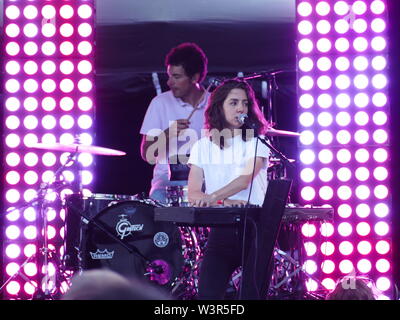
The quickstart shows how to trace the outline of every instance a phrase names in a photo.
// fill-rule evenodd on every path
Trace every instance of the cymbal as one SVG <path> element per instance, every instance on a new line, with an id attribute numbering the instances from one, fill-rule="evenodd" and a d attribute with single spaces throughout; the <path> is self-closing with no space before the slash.
<path id="1" fill-rule="evenodd" d="M 284 130 L 280 130 L 271 128 L 270 127 L 267 131 L 266 135 L 269 136 L 275 136 L 292 137 L 299 137 L 301 133 L 289 131 Z"/>
<path id="2" fill-rule="evenodd" d="M 70 152 L 87 153 L 99 155 L 114 156 L 122 156 L 127 154 L 122 151 L 107 148 L 91 145 L 75 144 L 71 144 L 67 145 L 59 143 L 37 143 L 30 146 L 34 148 L 55 151 Z"/>

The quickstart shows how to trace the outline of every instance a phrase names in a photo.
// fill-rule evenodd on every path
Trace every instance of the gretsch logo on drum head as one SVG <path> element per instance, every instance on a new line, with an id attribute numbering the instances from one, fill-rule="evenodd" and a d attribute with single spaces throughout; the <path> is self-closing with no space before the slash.
<path id="1" fill-rule="evenodd" d="M 169 242 L 169 237 L 167 233 L 163 232 L 159 232 L 155 234 L 153 238 L 153 242 L 155 245 L 156 246 L 160 248 L 163 248 L 167 246 Z"/>
<path id="2" fill-rule="evenodd" d="M 121 239 L 122 240 L 126 237 L 130 235 L 133 232 L 143 231 L 144 224 L 131 224 L 126 215 L 123 214 L 118 216 L 122 219 L 120 219 L 116 226 L 116 231 L 118 235 Z"/>

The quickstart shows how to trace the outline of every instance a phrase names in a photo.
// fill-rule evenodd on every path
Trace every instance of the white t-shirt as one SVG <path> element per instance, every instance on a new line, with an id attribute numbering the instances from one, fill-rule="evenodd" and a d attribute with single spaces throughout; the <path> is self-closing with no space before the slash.
<path id="1" fill-rule="evenodd" d="M 249 159 L 254 159 L 257 137 L 244 142 L 241 135 L 237 135 L 232 138 L 227 140 L 228 145 L 221 149 L 207 137 L 202 138 L 193 145 L 188 163 L 193 164 L 203 169 L 205 183 L 206 193 L 210 194 L 223 187 L 241 175 Z M 250 204 L 262 205 L 268 185 L 267 176 L 268 161 L 270 154 L 270 149 L 259 140 L 257 143 L 257 157 L 262 157 L 264 160 L 264 166 L 254 178 L 251 193 Z M 250 189 L 250 184 L 247 189 L 229 197 L 230 199 L 247 201 Z"/>
<path id="2" fill-rule="evenodd" d="M 193 110 L 193 106 L 187 103 L 183 102 L 180 98 L 176 98 L 171 91 L 166 91 L 153 98 L 148 108 L 140 130 L 141 134 L 155 137 L 170 126 L 170 122 L 180 119 L 187 119 Z M 201 131 L 204 125 L 204 113 L 210 94 L 207 92 L 203 99 L 199 104 L 199 108 L 193 114 L 190 120 L 190 130 L 185 130 L 178 138 L 177 143 L 170 143 L 169 156 L 180 154 L 189 154 L 191 147 L 197 140 L 201 138 Z M 168 162 L 166 158 L 158 157 L 153 173 L 152 186 L 150 193 L 156 189 L 163 189 L 170 184 L 168 177 Z"/>

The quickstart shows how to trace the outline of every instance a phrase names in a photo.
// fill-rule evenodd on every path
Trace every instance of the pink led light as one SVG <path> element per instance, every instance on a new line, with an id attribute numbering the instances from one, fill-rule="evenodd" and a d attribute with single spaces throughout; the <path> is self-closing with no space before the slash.
<path id="1" fill-rule="evenodd" d="M 346 200 L 350 199 L 352 195 L 352 191 L 350 187 L 346 186 L 342 186 L 338 188 L 337 193 L 338 197 L 342 200 Z"/>
<path id="2" fill-rule="evenodd" d="M 79 35 L 83 37 L 87 37 L 91 35 L 92 33 L 92 28 L 90 24 L 86 23 L 83 23 L 79 25 L 78 30 Z"/>
<path id="3" fill-rule="evenodd" d="M 18 25 L 16 24 L 12 23 L 8 25 L 7 25 L 5 29 L 5 32 L 8 37 L 13 38 L 17 37 L 20 33 L 20 29 Z"/>
<path id="4" fill-rule="evenodd" d="M 383 185 L 379 185 L 374 188 L 374 193 L 375 197 L 379 199 L 383 199 L 387 198 L 389 192 L 387 186 Z"/>
<path id="5" fill-rule="evenodd" d="M 64 74 L 71 74 L 74 70 L 74 65 L 71 61 L 67 60 L 61 62 L 60 67 L 60 71 Z"/>
<path id="6" fill-rule="evenodd" d="M 322 108 L 326 109 L 331 107 L 333 102 L 332 97 L 328 94 L 322 94 L 318 96 L 317 101 L 318 105 Z"/>
<path id="7" fill-rule="evenodd" d="M 366 12 L 367 8 L 367 7 L 364 1 L 355 1 L 352 6 L 352 9 L 354 13 L 358 15 L 362 15 Z"/>
<path id="8" fill-rule="evenodd" d="M 334 194 L 332 188 L 328 186 L 322 186 L 319 191 L 319 195 L 322 199 L 327 201 L 328 200 L 332 199 Z"/>
<path id="9" fill-rule="evenodd" d="M 326 182 L 328 182 L 332 180 L 333 178 L 333 171 L 329 168 L 322 168 L 319 172 L 319 174 L 318 174 L 321 181 Z"/>
<path id="10" fill-rule="evenodd" d="M 23 142 L 25 146 L 30 147 L 38 142 L 38 138 L 36 134 L 30 133 L 28 133 L 28 134 L 24 136 Z"/>
<path id="11" fill-rule="evenodd" d="M 361 52 L 363 52 L 367 50 L 369 45 L 367 39 L 363 37 L 358 37 L 354 39 L 353 43 L 353 47 L 356 51 Z"/>
<path id="12" fill-rule="evenodd" d="M 333 243 L 328 241 L 321 243 L 321 245 L 320 250 L 323 255 L 327 256 L 331 256 L 335 251 L 335 247 Z M 333 267 L 334 269 L 334 264 Z"/>
<path id="13" fill-rule="evenodd" d="M 14 56 L 18 54 L 20 50 L 20 47 L 18 43 L 14 42 L 10 42 L 6 45 L 5 49 L 7 54 L 11 56 Z"/>
<path id="14" fill-rule="evenodd" d="M 345 52 L 350 48 L 350 44 L 348 40 L 345 38 L 338 38 L 335 43 L 335 48 L 340 52 Z"/>
<path id="15" fill-rule="evenodd" d="M 45 166 L 49 167 L 54 166 L 57 160 L 56 156 L 52 153 L 48 152 L 44 154 L 43 154 L 42 158 L 42 162 Z"/>
<path id="16" fill-rule="evenodd" d="M 344 57 L 338 57 L 335 61 L 335 66 L 338 70 L 343 72 L 348 70 L 350 66 L 350 62 L 348 58 Z"/>
<path id="17" fill-rule="evenodd" d="M 38 102 L 36 98 L 32 97 L 29 97 L 25 99 L 23 103 L 24 105 L 25 110 L 31 112 L 35 111 L 38 107 Z"/>
<path id="18" fill-rule="evenodd" d="M 28 167 L 32 167 L 36 165 L 38 162 L 38 157 L 35 153 L 31 152 L 28 152 L 24 157 L 24 164 L 28 166 Z"/>
<path id="19" fill-rule="evenodd" d="M 92 53 L 92 44 L 90 42 L 86 41 L 83 41 L 78 44 L 78 52 L 82 55 L 86 56 Z"/>
<path id="20" fill-rule="evenodd" d="M 365 108 L 369 103 L 369 98 L 367 94 L 362 92 L 355 95 L 354 100 L 355 105 L 360 108 Z"/>
<path id="21" fill-rule="evenodd" d="M 382 107 L 386 105 L 387 101 L 387 98 L 385 94 L 380 92 L 373 94 L 373 98 L 372 100 L 374 105 L 378 107 Z"/>
<path id="22" fill-rule="evenodd" d="M 343 260 L 339 263 L 339 267 L 340 271 L 344 274 L 348 274 L 354 271 L 354 267 L 352 261 L 348 260 Z"/>
<path id="23" fill-rule="evenodd" d="M 20 83 L 15 79 L 10 79 L 6 81 L 5 85 L 5 89 L 10 93 L 15 93 L 19 91 L 20 89 Z"/>
<path id="24" fill-rule="evenodd" d="M 372 2 L 370 7 L 372 12 L 375 14 L 382 14 L 385 10 L 385 5 L 383 1 L 379 0 L 376 0 Z"/>
<path id="25" fill-rule="evenodd" d="M 356 229 L 358 235 L 363 236 L 368 236 L 370 233 L 371 229 L 370 225 L 366 222 L 361 222 L 357 224 Z"/>
<path id="26" fill-rule="evenodd" d="M 38 29 L 36 25 L 32 23 L 29 23 L 24 26 L 23 31 L 24 35 L 29 38 L 34 38 L 38 33 Z"/>
<path id="27" fill-rule="evenodd" d="M 386 236 L 389 232 L 389 225 L 384 221 L 380 221 L 375 224 L 374 229 L 375 233 L 379 236 Z"/>
<path id="28" fill-rule="evenodd" d="M 333 121 L 333 119 L 331 113 L 327 112 L 323 112 L 318 115 L 317 120 L 320 125 L 324 127 L 327 127 L 331 125 Z"/>
<path id="29" fill-rule="evenodd" d="M 365 181 L 369 179 L 370 173 L 368 169 L 364 167 L 360 167 L 356 169 L 355 174 L 356 178 L 360 181 Z"/>
<path id="30" fill-rule="evenodd" d="M 381 277 L 377 279 L 376 283 L 376 287 L 380 290 L 382 291 L 386 291 L 390 289 L 391 285 L 391 283 L 389 279 L 385 277 Z"/>
<path id="31" fill-rule="evenodd" d="M 52 23 L 46 23 L 42 25 L 42 27 L 41 31 L 43 35 L 44 36 L 49 38 L 54 36 L 56 32 L 56 28 L 54 24 Z"/>
<path id="32" fill-rule="evenodd" d="M 35 208 L 31 207 L 30 207 L 24 210 L 24 219 L 29 222 L 33 222 L 35 221 L 37 216 Z"/>
<path id="33" fill-rule="evenodd" d="M 350 205 L 346 204 L 341 204 L 338 208 L 338 215 L 343 218 L 349 218 L 351 216 L 352 212 L 352 207 Z"/>
<path id="34" fill-rule="evenodd" d="M 62 79 L 60 83 L 60 90 L 65 93 L 70 93 L 74 88 L 74 82 L 70 79 Z"/>
<path id="35" fill-rule="evenodd" d="M 322 130 L 322 131 L 318 133 L 318 141 L 323 145 L 327 145 L 331 144 L 333 140 L 333 136 L 331 132 L 327 130 Z"/>
<path id="36" fill-rule="evenodd" d="M 316 235 L 316 229 L 315 225 L 309 223 L 305 223 L 302 227 L 301 230 L 304 237 L 306 237 L 310 238 Z"/>
<path id="37" fill-rule="evenodd" d="M 74 14 L 74 10 L 72 6 L 68 5 L 63 5 L 60 9 L 60 13 L 61 17 L 65 19 L 69 19 L 73 17 Z M 89 5 L 88 7 L 90 8 Z M 78 11 L 79 13 L 79 8 Z"/>
<path id="38" fill-rule="evenodd" d="M 333 261 L 329 260 L 324 260 L 321 266 L 322 271 L 326 274 L 330 274 L 334 272 L 335 270 L 335 263 Z"/>
<path id="39" fill-rule="evenodd" d="M 74 105 L 74 102 L 72 98 L 68 97 L 65 97 L 60 100 L 60 105 L 61 109 L 65 111 L 69 111 L 73 109 Z"/>
<path id="40" fill-rule="evenodd" d="M 310 53 L 313 49 L 314 46 L 312 41 L 309 39 L 303 39 L 298 42 L 298 48 L 300 51 L 301 52 L 305 54 Z"/>
<path id="41" fill-rule="evenodd" d="M 24 181 L 29 185 L 33 185 L 37 183 L 38 181 L 38 176 L 36 172 L 32 171 L 27 171 L 24 175 Z"/>
<path id="42" fill-rule="evenodd" d="M 50 133 L 47 133 L 43 135 L 41 141 L 43 142 L 41 143 L 52 144 L 57 142 L 57 140 L 54 134 Z"/>
<path id="43" fill-rule="evenodd" d="M 358 74 L 360 75 L 355 76 L 353 80 L 354 85 L 356 88 L 361 90 L 367 88 L 369 84 L 369 80 L 367 76 L 362 74 Z"/>
<path id="44" fill-rule="evenodd" d="M 386 58 L 382 56 L 377 56 L 373 58 L 371 63 L 373 68 L 378 71 L 381 71 L 385 69 L 387 64 Z"/>
<path id="45" fill-rule="evenodd" d="M 320 231 L 321 235 L 325 237 L 329 237 L 333 235 L 334 232 L 334 228 L 332 224 L 327 222 L 325 222 L 321 224 Z"/>
<path id="46" fill-rule="evenodd" d="M 302 131 L 300 137 L 300 142 L 304 145 L 309 145 L 313 143 L 314 141 L 314 134 L 313 132 L 309 130 L 304 130 L 306 131 Z"/>
<path id="47" fill-rule="evenodd" d="M 17 129 L 19 127 L 20 123 L 19 118 L 15 116 L 10 116 L 6 118 L 5 124 L 8 129 L 13 130 Z"/>
<path id="48" fill-rule="evenodd" d="M 389 253 L 390 249 L 390 244 L 385 240 L 381 240 L 376 243 L 375 248 L 378 254 L 384 255 L 388 253 Z"/>
<path id="49" fill-rule="evenodd" d="M 332 80 L 329 76 L 323 75 L 324 76 L 320 76 L 317 80 L 317 84 L 320 89 L 324 90 L 328 90 L 332 85 Z"/>
<path id="50" fill-rule="evenodd" d="M 304 248 L 306 252 L 307 256 L 311 256 L 315 255 L 315 254 L 317 250 L 317 248 L 314 242 L 311 242 L 309 241 L 304 243 Z"/>
<path id="51" fill-rule="evenodd" d="M 346 237 L 352 234 L 353 229 L 351 224 L 347 222 L 343 222 L 338 225 L 338 232 L 342 237 Z"/>
<path id="52" fill-rule="evenodd" d="M 326 38 L 322 38 L 317 41 L 317 48 L 320 52 L 325 53 L 331 50 L 332 45 L 330 40 Z"/>
<path id="53" fill-rule="evenodd" d="M 318 268 L 316 262 L 313 260 L 306 260 L 303 265 L 303 267 L 307 273 L 311 275 L 315 273 L 316 272 Z"/>
<path id="54" fill-rule="evenodd" d="M 36 251 L 36 246 L 33 244 L 29 244 L 24 247 L 24 254 L 26 257 L 30 257 L 34 254 L 35 254 L 37 250 Z"/>
<path id="55" fill-rule="evenodd" d="M 362 203 L 358 205 L 357 204 L 356 210 L 357 216 L 361 218 L 367 218 L 370 214 L 371 209 L 370 208 L 367 204 L 363 203 Z"/>
<path id="56" fill-rule="evenodd" d="M 307 57 L 304 57 L 300 59 L 298 63 L 299 67 L 300 70 L 304 72 L 308 72 L 312 70 L 314 66 L 314 64 L 313 60 Z"/>
<path id="57" fill-rule="evenodd" d="M 369 152 L 365 149 L 361 148 L 363 149 L 358 149 L 355 153 L 355 159 L 360 163 L 364 163 L 368 161 L 369 159 Z"/>
<path id="58" fill-rule="evenodd" d="M 384 38 L 380 36 L 376 36 L 378 37 L 374 37 L 371 41 L 371 45 L 372 49 L 379 52 L 379 51 L 383 51 L 386 47 L 387 46 L 387 42 L 386 42 L 385 38 Z"/>
<path id="59" fill-rule="evenodd" d="M 348 22 L 344 19 L 339 19 L 341 20 L 337 20 L 334 26 L 335 27 L 335 31 L 339 33 L 339 34 L 343 34 L 347 32 L 350 28 L 350 26 Z"/>
<path id="60" fill-rule="evenodd" d="M 47 41 L 42 44 L 41 49 L 42 53 L 46 55 L 46 56 L 50 56 L 54 54 L 56 50 L 56 47 L 54 43 L 50 41 Z"/>
<path id="61" fill-rule="evenodd" d="M 45 5 L 42 9 L 41 11 L 42 15 L 45 19 L 51 19 L 56 15 L 56 11 L 54 7 L 55 6 L 49 5 Z"/>
<path id="62" fill-rule="evenodd" d="M 363 200 L 369 199 L 371 192 L 368 186 L 364 185 L 360 185 L 356 187 L 355 193 L 358 199 Z"/>
<path id="63" fill-rule="evenodd" d="M 376 169 L 375 167 L 373 174 L 375 179 L 379 181 L 383 181 L 387 179 L 388 175 L 388 172 L 386 168 L 384 167 L 377 167 Z"/>
<path id="64" fill-rule="evenodd" d="M 389 208 L 387 204 L 383 203 L 379 203 L 375 205 L 374 210 L 375 215 L 380 218 L 386 218 L 389 213 Z"/>
<path id="65" fill-rule="evenodd" d="M 334 10 L 336 14 L 341 16 L 347 14 L 349 12 L 350 6 L 344 1 L 337 1 L 334 6 Z"/>
<path id="66" fill-rule="evenodd" d="M 374 32 L 379 33 L 383 32 L 386 28 L 386 24 L 384 20 L 380 18 L 375 18 L 371 23 L 371 28 Z"/>
<path id="67" fill-rule="evenodd" d="M 312 113 L 308 112 L 303 112 L 299 117 L 299 121 L 302 126 L 307 127 L 311 126 L 314 122 L 314 115 Z"/>
<path id="68" fill-rule="evenodd" d="M 74 51 L 74 46 L 71 42 L 67 41 L 65 41 L 60 44 L 60 52 L 64 55 L 71 55 Z"/>
<path id="69" fill-rule="evenodd" d="M 345 127 L 349 125 L 351 121 L 351 118 L 348 112 L 342 112 L 344 111 L 340 112 L 336 115 L 336 123 L 340 126 Z"/>
<path id="70" fill-rule="evenodd" d="M 11 185 L 15 185 L 19 183 L 20 179 L 20 176 L 18 172 L 14 171 L 9 171 L 6 175 L 6 179 L 7 183 Z"/>
<path id="71" fill-rule="evenodd" d="M 319 152 L 318 157 L 319 161 L 324 164 L 328 164 L 332 162 L 333 160 L 333 154 L 331 150 L 325 149 L 323 149 Z"/>
<path id="72" fill-rule="evenodd" d="M 344 164 L 349 162 L 351 159 L 351 153 L 346 149 L 340 149 L 337 153 L 336 157 L 339 162 Z"/>
<path id="73" fill-rule="evenodd" d="M 315 8 L 316 12 L 321 16 L 327 16 L 325 15 L 329 14 L 331 8 L 330 7 L 329 3 L 325 1 L 322 1 L 318 2 Z"/>
<path id="74" fill-rule="evenodd" d="M 322 57 L 317 60 L 317 66 L 319 70 L 323 71 L 327 71 L 331 69 L 332 65 L 332 64 L 331 60 L 327 57 Z"/>
<path id="75" fill-rule="evenodd" d="M 18 165 L 20 162 L 20 157 L 17 153 L 13 152 L 12 152 L 8 154 L 7 154 L 6 158 L 6 162 L 8 166 L 14 167 Z"/>
<path id="76" fill-rule="evenodd" d="M 334 289 L 336 285 L 335 281 L 333 279 L 329 278 L 326 278 L 321 281 L 323 282 L 321 282 L 324 287 L 328 290 L 334 290 Z"/>
<path id="77" fill-rule="evenodd" d="M 43 128 L 50 130 L 54 129 L 57 123 L 57 122 L 54 116 L 49 115 L 45 115 L 47 116 L 44 116 L 41 123 L 42 123 Z"/>
<path id="78" fill-rule="evenodd" d="M 35 239 L 37 235 L 37 231 L 35 226 L 27 226 L 24 230 L 24 235 L 26 239 L 31 240 Z"/>
<path id="79" fill-rule="evenodd" d="M 360 34 L 363 33 L 367 30 L 368 26 L 367 22 L 363 19 L 356 19 L 354 22 L 352 27 L 354 31 Z"/>
<path id="80" fill-rule="evenodd" d="M 33 93 L 37 91 L 38 89 L 38 84 L 36 80 L 32 79 L 28 79 L 24 82 L 23 87 L 24 85 L 24 90 L 29 93 Z"/>
<path id="81" fill-rule="evenodd" d="M 5 68 L 7 73 L 11 75 L 15 75 L 19 73 L 21 68 L 20 67 L 19 63 L 15 61 L 9 61 L 8 63 L 7 61 Z"/>
<path id="82" fill-rule="evenodd" d="M 314 103 L 314 99 L 312 95 L 308 94 L 302 94 L 299 99 L 299 103 L 301 107 L 306 109 L 311 108 Z"/>
<path id="83" fill-rule="evenodd" d="M 67 130 L 72 128 L 74 126 L 74 122 L 75 122 L 73 117 L 69 115 L 65 115 L 60 118 L 60 125 L 63 129 Z"/>
<path id="84" fill-rule="evenodd" d="M 6 247 L 5 252 L 6 256 L 9 258 L 14 259 L 18 258 L 21 252 L 21 251 L 20 247 L 16 244 L 10 244 Z"/>
<path id="85" fill-rule="evenodd" d="M 305 17 L 309 16 L 312 12 L 312 8 L 313 9 L 310 3 L 306 2 L 301 2 L 297 7 L 297 11 L 299 15 Z"/>
<path id="86" fill-rule="evenodd" d="M 73 144 L 75 141 L 75 139 L 73 135 L 69 133 L 65 133 L 60 136 L 60 143 L 65 144 Z"/>
<path id="87" fill-rule="evenodd" d="M 86 60 L 83 60 L 78 63 L 78 71 L 82 74 L 90 74 L 88 73 L 92 72 L 92 63 L 90 61 Z"/>
<path id="88" fill-rule="evenodd" d="M 21 232 L 20 231 L 19 227 L 15 225 L 9 225 L 5 230 L 5 234 L 8 239 L 13 240 L 17 240 L 15 239 L 19 238 Z"/>
<path id="89" fill-rule="evenodd" d="M 313 169 L 309 168 L 306 168 L 301 171 L 300 176 L 302 180 L 303 181 L 308 183 L 313 181 L 315 178 L 315 173 Z"/>
<path id="90" fill-rule="evenodd" d="M 6 290 L 8 294 L 12 295 L 16 295 L 20 292 L 21 288 L 19 283 L 16 281 L 10 281 L 6 287 Z"/>
<path id="91" fill-rule="evenodd" d="M 313 26 L 310 21 L 304 20 L 298 23 L 298 30 L 300 34 L 304 35 L 308 35 L 312 32 L 313 28 Z"/>
<path id="92" fill-rule="evenodd" d="M 25 265 L 24 270 L 25 274 L 31 277 L 37 274 L 37 267 L 35 263 L 29 263 Z"/>
<path id="93" fill-rule="evenodd" d="M 60 34 L 64 37 L 68 37 L 72 36 L 74 32 L 74 27 L 70 24 L 68 23 L 64 23 L 64 24 L 60 26 Z"/>
<path id="94" fill-rule="evenodd" d="M 372 266 L 371 262 L 367 259 L 360 259 L 357 264 L 357 268 L 360 273 L 362 273 L 366 274 L 370 272 L 372 268 Z"/>
<path id="95" fill-rule="evenodd" d="M 47 60 L 43 62 L 41 68 L 42 72 L 46 74 L 46 75 L 50 75 L 54 73 L 56 70 L 56 66 L 54 62 L 50 60 Z"/>
<path id="96" fill-rule="evenodd" d="M 344 145 L 350 143 L 351 139 L 351 134 L 346 130 L 339 130 L 336 136 L 336 141 L 337 139 L 338 143 Z"/>
<path id="97" fill-rule="evenodd" d="M 42 83 L 42 90 L 47 93 L 51 93 L 55 91 L 56 87 L 56 84 L 54 80 L 50 79 L 45 79 Z"/>
<path id="98" fill-rule="evenodd" d="M 346 256 L 352 254 L 354 249 L 353 244 L 351 242 L 347 241 L 344 241 L 339 244 L 339 250 L 341 254 Z"/>
<path id="99" fill-rule="evenodd" d="M 9 97 L 5 102 L 5 105 L 8 111 L 14 112 L 18 110 L 20 107 L 20 102 L 17 98 L 13 97 Z"/>
<path id="100" fill-rule="evenodd" d="M 378 259 L 376 263 L 376 267 L 377 271 L 381 273 L 385 273 L 389 271 L 391 266 L 390 267 L 390 262 L 386 259 Z"/>
<path id="101" fill-rule="evenodd" d="M 54 110 L 56 106 L 56 101 L 51 97 L 47 97 L 42 100 L 42 107 L 44 110 L 49 112 Z"/>
<path id="102" fill-rule="evenodd" d="M 382 89 L 386 87 L 387 83 L 387 79 L 385 75 L 381 74 L 376 74 L 378 75 L 373 76 L 372 81 L 373 86 L 377 89 Z"/>
<path id="103" fill-rule="evenodd" d="M 372 249 L 371 243 L 368 241 L 362 240 L 364 241 L 360 241 L 357 246 L 357 251 L 362 255 L 369 255 L 371 253 Z"/>
<path id="104" fill-rule="evenodd" d="M 18 7 L 14 5 L 9 5 L 11 6 L 6 7 L 5 12 L 6 17 L 10 19 L 10 20 L 14 20 L 18 18 L 20 15 L 20 11 Z"/>
<path id="105" fill-rule="evenodd" d="M 15 148 L 19 146 L 21 141 L 19 136 L 13 133 L 12 133 L 8 135 L 7 135 L 5 140 L 6 146 L 7 146 L 11 148 Z"/>
<path id="106" fill-rule="evenodd" d="M 337 96 L 335 100 L 336 104 L 339 108 L 346 108 L 350 106 L 351 100 L 348 94 L 342 93 L 338 95 Z"/>

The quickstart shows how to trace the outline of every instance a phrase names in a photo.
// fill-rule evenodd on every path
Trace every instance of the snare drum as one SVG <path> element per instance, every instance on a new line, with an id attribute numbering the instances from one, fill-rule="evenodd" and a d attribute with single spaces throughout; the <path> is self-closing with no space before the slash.
<path id="1" fill-rule="evenodd" d="M 188 191 L 188 186 L 181 186 L 177 185 L 179 186 L 167 186 L 166 189 L 167 204 L 170 206 L 185 207 L 189 206 Z"/>
<path id="2" fill-rule="evenodd" d="M 200 250 L 197 243 L 196 235 L 190 228 L 178 227 L 172 223 L 154 221 L 154 209 L 158 204 L 150 199 L 139 200 L 131 198 L 118 198 L 118 196 L 97 194 L 93 197 L 83 198 L 78 195 L 72 195 L 68 197 L 66 209 L 66 244 L 66 255 L 80 257 L 80 267 L 84 269 L 108 268 L 128 277 L 143 277 L 169 290 L 173 289 L 177 292 L 186 292 L 194 290 L 176 290 L 175 286 L 186 286 L 192 284 L 197 271 L 192 270 L 192 266 L 198 266 L 196 261 L 200 256 Z M 80 212 L 92 221 L 87 224 L 81 222 Z M 79 248 L 79 253 L 70 252 L 72 247 Z M 72 230 L 80 230 L 80 235 L 73 234 Z"/>

